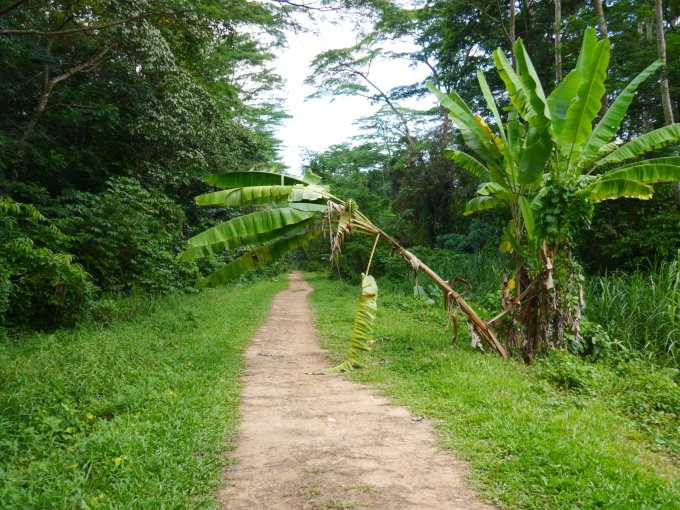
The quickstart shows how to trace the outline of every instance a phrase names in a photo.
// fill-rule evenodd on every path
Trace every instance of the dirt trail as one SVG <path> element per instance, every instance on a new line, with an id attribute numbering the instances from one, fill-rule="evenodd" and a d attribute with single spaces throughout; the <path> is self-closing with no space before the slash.
<path id="1" fill-rule="evenodd" d="M 282 292 L 275 297 L 269 317 L 256 335 L 246 355 L 248 368 L 245 374 L 242 409 L 243 421 L 235 455 L 241 461 L 226 475 L 229 485 L 218 494 L 224 509 L 308 509 L 313 510 L 355 508 L 387 510 L 417 509 L 478 510 L 495 508 L 475 499 L 475 495 L 462 480 L 466 470 L 465 464 L 436 449 L 430 425 L 426 420 L 416 421 L 405 408 L 392 406 L 387 398 L 378 396 L 368 387 L 344 380 L 341 375 L 313 376 L 304 374 L 328 366 L 323 357 L 329 353 L 318 346 L 306 297 L 312 288 L 295 273 L 290 276 L 290 290 Z"/>

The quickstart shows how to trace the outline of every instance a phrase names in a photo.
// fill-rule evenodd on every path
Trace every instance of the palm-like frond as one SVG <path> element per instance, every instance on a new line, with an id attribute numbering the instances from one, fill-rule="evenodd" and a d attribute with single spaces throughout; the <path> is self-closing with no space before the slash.
<path id="1" fill-rule="evenodd" d="M 195 287 L 199 289 L 208 286 L 216 287 L 230 281 L 244 273 L 245 271 L 256 268 L 265 263 L 278 261 L 286 253 L 305 245 L 317 237 L 321 232 L 316 230 L 290 237 L 285 237 L 255 249 L 249 252 L 224 266 L 199 282 Z"/>
<path id="2" fill-rule="evenodd" d="M 367 275 L 363 275 L 362 280 L 362 291 L 353 329 L 351 340 L 350 349 L 347 361 L 322 373 L 334 373 L 344 371 L 348 371 L 364 366 L 363 358 L 365 354 L 371 351 L 371 346 L 374 342 L 373 335 L 374 322 L 377 310 L 377 297 L 378 289 L 377 284 L 373 276 Z"/>

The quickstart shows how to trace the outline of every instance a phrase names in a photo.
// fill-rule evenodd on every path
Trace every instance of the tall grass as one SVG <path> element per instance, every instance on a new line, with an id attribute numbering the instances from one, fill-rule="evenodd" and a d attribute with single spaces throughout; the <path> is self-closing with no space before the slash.
<path id="1" fill-rule="evenodd" d="M 638 351 L 644 356 L 669 361 L 676 365 L 680 362 L 680 269 L 677 261 L 653 264 L 650 268 L 639 268 L 631 273 L 617 272 L 598 277 L 588 277 L 585 282 L 586 300 L 587 304 L 586 313 L 589 320 L 602 324 L 611 336 L 630 348 Z"/>

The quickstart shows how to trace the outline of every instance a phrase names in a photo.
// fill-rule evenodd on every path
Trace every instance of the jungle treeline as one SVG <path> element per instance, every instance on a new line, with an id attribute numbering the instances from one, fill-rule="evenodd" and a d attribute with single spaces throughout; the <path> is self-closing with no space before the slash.
<path id="1" fill-rule="evenodd" d="M 360 95 L 382 106 L 376 113 L 359 121 L 360 136 L 319 153 L 309 153 L 304 167 L 322 177 L 336 195 L 354 199 L 363 213 L 403 245 L 455 255 L 487 253 L 495 258 L 505 217 L 501 211 L 484 211 L 468 216 L 461 214 L 480 183 L 443 153 L 444 148 L 463 148 L 463 138 L 433 99 L 430 111 L 413 111 L 399 105 L 406 98 L 431 96 L 424 83 L 405 83 L 386 91 L 375 86 L 370 66 L 380 59 L 403 58 L 430 68 L 429 82 L 445 93 L 454 90 L 481 116 L 489 116 L 477 82 L 477 70 L 484 71 L 492 92 L 502 105 L 504 87 L 490 56 L 498 46 L 509 56 L 514 42 L 521 38 L 545 90 L 550 91 L 574 67 L 585 29 L 596 28 L 599 37 L 611 39 L 611 57 L 601 114 L 629 81 L 659 57 L 667 63 L 640 87 L 617 136 L 624 142 L 676 121 L 680 104 L 680 36 L 676 32 L 680 1 L 484 2 L 423 1 L 405 6 L 380 0 L 325 2 L 303 5 L 283 0 L 260 2 L 201 0 L 75 0 L 49 1 L 0 1 L 0 311 L 5 334 L 14 336 L 27 329 L 50 330 L 101 312 L 103 297 L 131 293 L 167 293 L 185 291 L 223 262 L 204 259 L 183 264 L 176 259 L 188 237 L 244 212 L 241 207 L 196 208 L 193 197 L 209 190 L 201 175 L 256 167 L 299 174 L 303 169 L 284 169 L 276 130 L 288 115 L 279 96 L 283 78 L 273 71 L 274 53 L 314 18 L 331 11 L 350 22 L 360 20 L 356 46 L 324 52 L 314 59 L 308 83 L 316 87 L 314 96 Z M 680 247 L 680 218 L 673 184 L 657 184 L 651 200 L 625 199 L 598 203 L 592 220 L 574 236 L 575 256 L 589 275 L 631 270 L 675 261 Z M 349 276 L 359 273 L 369 247 L 358 241 L 347 244 L 339 270 Z M 328 249 L 320 240 L 301 255 L 309 264 L 326 263 Z M 392 40 L 406 40 L 416 44 L 413 53 L 399 54 L 382 49 Z M 677 154 L 676 143 L 641 157 Z M 389 273 L 389 261 L 373 269 Z"/>

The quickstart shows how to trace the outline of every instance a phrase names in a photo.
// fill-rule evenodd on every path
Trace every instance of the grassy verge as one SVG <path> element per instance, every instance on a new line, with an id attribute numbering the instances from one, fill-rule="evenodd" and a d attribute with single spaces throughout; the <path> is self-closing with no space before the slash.
<path id="1" fill-rule="evenodd" d="M 473 471 L 469 478 L 486 499 L 506 508 L 543 509 L 680 509 L 680 483 L 677 465 L 663 447 L 654 447 L 648 430 L 611 395 L 626 386 L 604 385 L 602 372 L 592 373 L 570 357 L 532 368 L 469 350 L 465 337 L 459 340 L 460 348 L 451 348 L 451 336 L 442 333 L 445 320 L 443 314 L 433 309 L 420 310 L 411 298 L 402 302 L 392 296 L 380 304 L 374 337 L 387 339 L 374 343 L 370 369 L 350 375 L 354 380 L 375 384 L 397 403 L 409 406 L 413 412 L 436 419 L 440 445 L 470 462 Z M 307 275 L 315 290 L 310 299 L 324 346 L 336 353 L 338 361 L 345 357 L 360 289 L 315 275 Z M 678 438 L 677 420 L 665 424 L 673 428 Z"/>
<path id="2" fill-rule="evenodd" d="M 2 508 L 186 508 L 213 507 L 217 476 L 229 458 L 222 453 L 230 449 L 227 440 L 238 422 L 240 356 L 248 341 L 267 315 L 272 296 L 287 286 L 285 277 L 239 289 L 231 287 L 168 299 L 157 312 L 130 322 L 97 329 L 92 326 L 50 335 L 35 335 L 19 344 L 0 344 L 0 499 Z"/>

